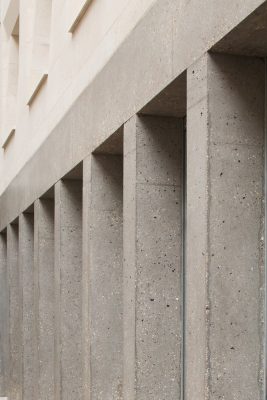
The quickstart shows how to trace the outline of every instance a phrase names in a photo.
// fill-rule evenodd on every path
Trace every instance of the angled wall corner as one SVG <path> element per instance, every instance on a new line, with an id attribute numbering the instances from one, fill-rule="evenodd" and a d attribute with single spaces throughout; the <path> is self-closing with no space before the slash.
<path id="1" fill-rule="evenodd" d="M 19 15 L 19 0 L 7 0 L 3 2 L 2 9 L 2 17 L 1 19 L 6 31 L 7 35 L 9 36 L 13 33 L 17 23 Z"/>
<path id="2" fill-rule="evenodd" d="M 44 85 L 48 77 L 49 60 L 50 50 L 51 19 L 52 9 L 52 0 L 42 0 L 36 3 L 34 21 L 34 33 L 32 51 L 32 60 L 30 70 L 28 90 L 27 105 L 30 106 L 35 99 L 41 89 Z"/>
<path id="3" fill-rule="evenodd" d="M 69 33 L 74 33 L 79 23 L 82 19 L 92 1 L 93 0 L 78 0 L 77 2 L 69 1 L 67 3 L 68 18 L 67 27 Z"/>

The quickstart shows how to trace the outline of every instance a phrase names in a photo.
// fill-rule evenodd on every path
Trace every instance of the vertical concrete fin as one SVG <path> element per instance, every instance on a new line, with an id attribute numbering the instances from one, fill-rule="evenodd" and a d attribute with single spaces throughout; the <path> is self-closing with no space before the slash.
<path id="1" fill-rule="evenodd" d="M 123 305 L 122 298 L 123 276 L 123 247 L 122 228 L 123 176 L 123 160 L 122 155 L 101 154 L 92 156 L 90 214 L 90 328 L 91 352 L 90 356 L 91 370 L 91 398 L 95 400 L 100 398 L 104 400 L 115 399 L 122 399 L 123 338 Z"/>
<path id="2" fill-rule="evenodd" d="M 22 400 L 22 383 L 23 385 L 22 376 L 22 289 L 18 258 L 18 243 L 19 233 L 17 224 L 13 224 L 7 226 L 7 263 L 8 275 L 9 297 L 9 360 L 8 383 L 8 391 L 7 389 L 8 398 L 16 400 Z"/>
<path id="3" fill-rule="evenodd" d="M 184 340 L 185 346 L 185 396 L 187 400 L 195 398 L 206 399 L 206 351 L 206 336 L 207 290 L 208 242 L 208 210 L 209 206 L 208 193 L 208 149 L 209 139 L 207 131 L 208 127 L 207 60 L 206 56 L 200 59 L 198 63 L 188 70 L 187 99 L 187 181 L 187 214 L 186 219 L 187 223 L 185 281 L 185 336 Z"/>
<path id="4" fill-rule="evenodd" d="M 7 264 L 7 241 L 6 232 L 2 232 L 0 235 L 0 396 L 6 396 L 7 392 L 7 382 L 8 360 L 8 299 Z"/>
<path id="5" fill-rule="evenodd" d="M 56 312 L 55 316 L 56 326 L 55 370 L 57 374 L 55 384 L 56 399 L 72 400 L 74 398 L 78 400 L 82 399 L 83 393 L 83 365 L 82 334 L 82 181 L 78 180 L 69 180 L 65 179 L 58 182 L 55 186 L 55 290 Z"/>
<path id="6" fill-rule="evenodd" d="M 165 398 L 180 398 L 181 391 L 182 317 L 181 307 L 182 299 L 182 265 L 183 175 L 183 120 L 178 118 L 147 116 L 136 116 L 125 124 L 124 133 L 124 308 L 129 314 L 125 315 L 124 330 L 125 347 L 124 362 L 124 395 L 126 400 Z"/>
<path id="7" fill-rule="evenodd" d="M 210 398 L 263 399 L 264 363 L 264 115 L 264 64 L 262 59 L 220 55 L 205 55 L 188 70 L 187 151 L 187 225 L 186 304 L 186 349 L 185 400 L 194 398 L 203 399 Z"/>
<path id="8" fill-rule="evenodd" d="M 54 400 L 54 343 L 55 339 L 54 332 L 54 256 L 54 199 L 37 199 L 34 204 L 34 266 L 35 288 L 35 305 L 36 327 L 36 335 L 38 343 L 37 389 L 37 398 L 41 400 Z"/>
<path id="9" fill-rule="evenodd" d="M 37 377 L 36 373 L 37 369 L 37 355 L 36 328 L 34 296 L 34 224 L 34 218 L 33 214 L 24 213 L 19 216 L 19 268 L 21 276 L 22 294 L 22 326 L 23 348 L 23 361 L 22 365 L 23 375 L 23 399 L 36 400 L 36 387 Z"/>
<path id="10" fill-rule="evenodd" d="M 84 358 L 83 375 L 83 399 L 87 400 L 91 399 L 91 386 L 90 353 L 90 342 L 91 344 L 90 335 L 91 335 L 90 328 L 90 295 L 89 291 L 90 285 L 90 268 L 91 264 L 90 255 L 90 240 L 91 206 L 90 208 L 91 200 L 91 154 L 83 162 L 83 202 L 82 221 L 83 219 L 82 228 L 82 241 L 83 245 L 82 254 L 82 308 L 82 334 Z"/>
<path id="11" fill-rule="evenodd" d="M 124 171 L 123 180 L 123 244 L 123 320 L 124 344 L 123 381 L 123 392 L 125 400 L 135 400 L 136 388 L 136 296 L 136 212 L 136 132 L 137 116 L 133 116 L 124 126 L 124 163 L 123 167 Z"/>

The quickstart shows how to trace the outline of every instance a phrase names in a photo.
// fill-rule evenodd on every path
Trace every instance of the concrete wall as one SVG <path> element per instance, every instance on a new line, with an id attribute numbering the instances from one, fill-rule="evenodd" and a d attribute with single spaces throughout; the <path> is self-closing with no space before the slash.
<path id="1" fill-rule="evenodd" d="M 186 271 L 186 303 L 185 354 L 186 360 L 185 383 L 185 399 L 210 397 L 208 398 L 264 399 L 264 393 L 265 289 L 264 244 L 264 92 L 265 68 L 262 60 L 230 56 L 206 55 L 188 70 L 187 159 L 187 214 Z"/>

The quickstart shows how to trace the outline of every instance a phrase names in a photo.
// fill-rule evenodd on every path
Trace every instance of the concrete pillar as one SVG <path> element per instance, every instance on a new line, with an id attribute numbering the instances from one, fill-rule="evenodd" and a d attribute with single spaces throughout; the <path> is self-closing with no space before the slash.
<path id="1" fill-rule="evenodd" d="M 54 400 L 54 343 L 55 339 L 54 330 L 54 240 L 54 200 L 50 199 L 37 199 L 34 204 L 34 264 L 35 286 L 36 320 L 36 328 L 38 344 L 38 362 L 37 394 L 36 398 L 40 400 Z"/>
<path id="2" fill-rule="evenodd" d="M 181 119 L 147 116 L 135 116 L 126 123 L 124 130 L 124 231 L 123 235 L 124 249 L 124 400 L 180 399 L 182 367 L 181 355 L 182 351 L 182 223 L 183 197 L 183 124 Z"/>
<path id="3" fill-rule="evenodd" d="M 7 395 L 7 381 L 8 359 L 8 348 L 9 344 L 8 335 L 8 329 L 9 325 L 8 320 L 8 295 L 7 272 L 7 243 L 6 232 L 2 232 L 0 235 L 0 397 Z"/>
<path id="4" fill-rule="evenodd" d="M 90 207 L 91 195 L 91 154 L 83 160 L 83 190 L 82 231 L 82 241 L 83 245 L 82 252 L 82 325 L 82 338 L 83 342 L 82 345 L 84 357 L 83 358 L 83 399 L 86 400 L 90 399 L 91 384 L 90 353 L 91 344 L 90 335 L 90 316 L 89 309 L 90 311 L 89 302 L 90 298 L 89 294 L 90 284 L 89 285 L 90 277 L 90 268 L 91 264 L 90 259 L 90 221 L 91 211 Z"/>
<path id="5" fill-rule="evenodd" d="M 69 400 L 77 400 L 82 399 L 83 387 L 83 383 L 82 314 L 82 185 L 81 181 L 75 180 L 61 180 L 55 186 L 55 325 L 56 332 L 55 349 L 55 396 L 56 400 L 60 399 Z"/>
<path id="6" fill-rule="evenodd" d="M 91 378 L 90 399 L 95 400 L 122 399 L 123 338 L 123 320 L 122 316 L 123 310 L 122 296 L 123 276 L 123 259 L 122 218 L 123 176 L 123 160 L 122 155 L 96 155 L 92 157 L 91 172 L 87 172 L 91 175 L 91 189 L 88 195 L 88 203 L 83 205 L 89 208 L 89 216 L 88 221 L 90 225 L 89 238 L 89 251 L 90 255 L 89 278 L 90 286 L 89 290 L 90 320 L 90 354 Z"/>
<path id="7" fill-rule="evenodd" d="M 185 352 L 185 400 L 208 399 L 263 400 L 264 372 L 264 156 L 264 64 L 261 59 L 219 55 L 206 55 L 188 69 L 187 160 L 187 191 L 186 282 L 185 295 L 186 299 Z"/>
<path id="8" fill-rule="evenodd" d="M 8 382 L 8 398 L 14 400 L 22 400 L 22 289 L 20 279 L 20 274 L 18 262 L 18 225 L 14 224 L 7 226 L 7 263 L 8 275 L 9 297 L 9 359 Z"/>
<path id="9" fill-rule="evenodd" d="M 19 268 L 21 276 L 22 296 L 22 348 L 23 393 L 23 399 L 36 400 L 36 385 L 37 349 L 35 321 L 34 285 L 34 254 L 33 250 L 34 242 L 34 219 L 33 214 L 24 213 L 19 216 Z"/>

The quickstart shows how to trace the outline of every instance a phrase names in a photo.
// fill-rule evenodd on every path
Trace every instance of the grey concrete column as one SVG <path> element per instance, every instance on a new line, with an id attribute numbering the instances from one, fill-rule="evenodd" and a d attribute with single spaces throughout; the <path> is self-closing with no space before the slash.
<path id="1" fill-rule="evenodd" d="M 86 173 L 91 175 L 90 190 L 84 207 L 88 207 L 89 211 L 88 223 L 90 224 L 89 239 L 89 279 L 90 285 L 89 289 L 90 341 L 90 352 L 91 380 L 90 399 L 97 400 L 122 399 L 123 338 L 123 321 L 122 317 L 123 309 L 122 295 L 123 277 L 123 260 L 122 219 L 123 175 L 123 160 L 122 155 L 96 155 L 92 157 L 91 172 Z"/>
<path id="2" fill-rule="evenodd" d="M 181 119 L 146 116 L 135 116 L 128 121 L 124 128 L 124 231 L 123 235 L 124 249 L 124 400 L 180 399 L 182 367 L 181 363 L 182 327 L 182 225 L 183 193 L 183 125 Z"/>
<path id="3" fill-rule="evenodd" d="M 22 344 L 23 348 L 22 352 L 23 390 L 23 399 L 36 400 L 36 388 L 37 376 L 36 372 L 37 364 L 37 353 L 35 308 L 34 295 L 34 222 L 33 214 L 22 213 L 19 218 L 19 267 L 21 279 L 22 293 Z"/>
<path id="4" fill-rule="evenodd" d="M 91 154 L 83 160 L 83 195 L 82 226 L 82 241 L 83 245 L 82 252 L 82 285 L 83 283 L 82 292 L 82 338 L 83 342 L 82 346 L 84 355 L 83 360 L 83 400 L 90 400 L 91 392 L 90 347 L 91 342 L 90 337 L 90 316 L 89 309 L 90 311 L 89 303 L 90 299 L 89 292 L 90 286 L 89 282 L 90 278 L 90 233 L 91 209 L 90 205 L 91 197 Z"/>
<path id="5" fill-rule="evenodd" d="M 218 55 L 206 55 L 188 70 L 187 161 L 187 188 L 186 285 L 185 392 L 185 400 L 196 399 L 200 400 L 209 399 L 263 400 L 264 320 L 264 134 L 264 64 L 261 59 Z"/>
<path id="6" fill-rule="evenodd" d="M 9 360 L 8 383 L 8 398 L 13 400 L 22 400 L 22 320 L 22 291 L 19 267 L 18 262 L 18 225 L 13 225 L 7 226 L 7 263 L 8 275 L 9 297 Z"/>
<path id="7" fill-rule="evenodd" d="M 37 371 L 38 375 L 37 384 L 37 399 L 42 400 L 54 400 L 54 343 L 55 339 L 54 330 L 54 240 L 54 200 L 50 199 L 40 199 L 35 201 L 34 206 L 34 274 L 35 278 L 36 330 L 36 334 L 38 342 L 38 366 Z"/>
<path id="8" fill-rule="evenodd" d="M 82 399 L 83 393 L 83 383 L 82 316 L 82 185 L 81 181 L 70 180 L 58 181 L 55 187 L 55 321 L 56 325 L 55 356 L 55 398 L 67 400 Z"/>
<path id="9" fill-rule="evenodd" d="M 9 324 L 8 317 L 9 313 L 8 308 L 8 293 L 7 270 L 7 241 L 6 232 L 2 232 L 0 235 L 0 397 L 3 397 L 7 395 L 7 377 L 8 365 L 8 351 L 9 343 L 8 334 Z"/>

